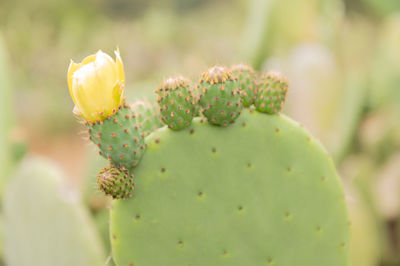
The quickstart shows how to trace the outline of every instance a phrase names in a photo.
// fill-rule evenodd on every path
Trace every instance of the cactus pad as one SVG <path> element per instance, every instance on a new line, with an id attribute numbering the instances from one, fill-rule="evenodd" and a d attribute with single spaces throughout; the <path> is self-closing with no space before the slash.
<path id="1" fill-rule="evenodd" d="M 234 125 L 225 128 L 212 126 L 197 117 L 188 128 L 175 132 L 165 127 L 146 137 L 148 148 L 140 164 L 134 169 L 136 186 L 132 199 L 114 201 L 111 213 L 111 238 L 114 260 L 117 265 L 162 266 L 188 265 L 195 266 L 277 265 L 282 266 L 348 266 L 348 253 L 349 227 L 343 191 L 332 161 L 321 145 L 298 124 L 283 115 L 267 115 L 247 109 Z"/>
<path id="2" fill-rule="evenodd" d="M 137 165 L 143 154 L 145 149 L 144 136 L 140 131 L 139 127 L 136 123 L 135 115 L 132 112 L 129 106 L 122 106 L 116 114 L 111 117 L 109 117 L 103 121 L 100 121 L 94 124 L 87 123 L 88 131 L 91 141 L 95 143 L 99 147 L 101 155 L 116 165 L 122 165 L 128 168 L 130 168 Z"/>
<path id="3" fill-rule="evenodd" d="M 243 106 L 245 107 L 249 107 L 253 104 L 256 97 L 257 91 L 256 76 L 254 71 L 252 67 L 244 64 L 236 64 L 231 67 L 232 75 L 233 77 L 237 79 L 240 85 L 241 91 L 241 97 L 243 100 Z"/>
<path id="4" fill-rule="evenodd" d="M 66 178 L 54 164 L 44 159 L 36 157 L 30 157 L 25 159 L 7 186 L 3 203 L 5 248 L 5 261 L 7 266 L 102 266 L 106 260 L 105 250 L 100 238 L 96 231 L 94 223 L 86 207 L 79 199 L 79 193 L 66 185 Z"/>
<path id="5" fill-rule="evenodd" d="M 141 131 L 142 132 L 143 132 L 145 136 L 149 135 L 150 133 L 159 128 L 162 127 L 161 119 L 159 110 L 156 106 L 147 101 L 136 101 L 132 106 L 133 113 L 135 114 L 136 120 L 137 123 Z"/>
<path id="6" fill-rule="evenodd" d="M 199 86 L 200 92 L 200 98 L 199 102 L 202 108 L 202 112 L 207 118 L 210 123 L 222 126 L 226 126 L 233 122 L 239 116 L 242 109 L 242 103 L 240 95 L 240 88 L 237 80 L 232 77 L 230 72 L 227 68 L 220 66 L 216 66 L 209 69 L 207 72 L 203 73 Z"/>
<path id="7" fill-rule="evenodd" d="M 170 128 L 174 130 L 179 130 L 189 126 L 193 118 L 195 109 L 195 103 L 192 89 L 190 89 L 190 82 L 186 79 L 182 77 L 172 77 L 163 82 L 161 87 L 158 88 L 156 92 L 158 95 L 157 101 L 160 107 L 161 116 L 161 120 Z"/>
<path id="8" fill-rule="evenodd" d="M 130 174 L 128 169 L 123 166 L 116 167 L 112 166 L 108 168 L 104 168 L 98 173 L 97 178 L 97 183 L 100 191 L 104 192 L 106 195 L 110 196 L 114 199 L 124 199 L 132 196 L 132 191 L 133 193 L 134 187 L 133 174 Z"/>
<path id="9" fill-rule="evenodd" d="M 280 112 L 282 109 L 283 104 L 286 98 L 287 93 L 288 89 L 288 83 L 285 77 L 280 73 L 273 71 L 271 71 L 262 76 L 260 82 L 259 82 L 257 98 L 255 101 L 255 106 L 258 111 L 270 114 L 274 114 Z"/>

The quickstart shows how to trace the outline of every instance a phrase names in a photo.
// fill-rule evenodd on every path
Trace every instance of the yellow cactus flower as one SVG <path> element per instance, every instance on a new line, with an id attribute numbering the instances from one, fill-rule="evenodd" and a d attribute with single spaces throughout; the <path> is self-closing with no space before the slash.
<path id="1" fill-rule="evenodd" d="M 83 116 L 87 121 L 92 122 L 103 120 L 108 116 L 112 115 L 123 103 L 124 99 L 123 95 L 125 83 L 125 78 L 122 61 L 120 57 L 119 51 L 115 51 L 116 58 L 115 61 L 108 55 L 99 50 L 96 54 L 88 56 L 80 63 L 75 63 L 71 60 L 68 71 L 67 77 L 70 94 L 75 104 L 74 112 Z"/>

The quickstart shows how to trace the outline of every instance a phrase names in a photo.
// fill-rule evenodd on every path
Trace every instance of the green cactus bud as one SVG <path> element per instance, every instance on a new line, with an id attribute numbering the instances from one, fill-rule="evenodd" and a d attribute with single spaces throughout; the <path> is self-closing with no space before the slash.
<path id="1" fill-rule="evenodd" d="M 236 64 L 231 67 L 232 75 L 236 80 L 237 78 L 240 85 L 241 91 L 241 97 L 243 100 L 243 106 L 245 107 L 249 107 L 253 104 L 256 97 L 257 92 L 256 75 L 254 70 L 251 66 L 243 64 Z"/>
<path id="2" fill-rule="evenodd" d="M 281 74 L 280 72 L 270 71 L 261 77 L 261 79 L 259 83 L 257 97 L 255 101 L 255 106 L 257 111 L 269 114 L 274 114 L 280 112 L 285 101 L 288 89 L 288 83 L 286 77 Z"/>
<path id="3" fill-rule="evenodd" d="M 190 81 L 183 77 L 179 76 L 169 78 L 163 82 L 162 86 L 155 91 L 158 96 L 157 101 L 160 107 L 161 117 L 161 121 L 165 124 L 171 129 L 176 130 L 180 130 L 190 125 L 194 115 L 195 107 L 195 102 L 194 98 L 193 91 L 190 87 Z"/>
<path id="4" fill-rule="evenodd" d="M 144 153 L 145 148 L 144 135 L 141 131 L 139 126 L 136 122 L 135 116 L 129 106 L 124 105 L 120 107 L 118 111 L 112 116 L 107 117 L 105 120 L 94 123 L 86 122 L 86 125 L 88 129 L 89 139 L 99 147 L 101 155 L 106 158 L 115 165 L 123 165 L 128 168 L 134 167 L 137 165 Z"/>
<path id="5" fill-rule="evenodd" d="M 211 124 L 222 126 L 226 126 L 233 122 L 240 115 L 242 108 L 242 101 L 240 95 L 240 89 L 237 80 L 232 77 L 231 73 L 227 68 L 220 66 L 214 66 L 204 73 L 202 75 L 199 86 L 200 92 L 200 98 L 199 102 L 202 108 L 203 113 Z"/>
<path id="6" fill-rule="evenodd" d="M 128 169 L 123 166 L 116 167 L 112 166 L 108 168 L 104 168 L 98 173 L 97 178 L 97 183 L 100 191 L 104 192 L 107 196 L 111 196 L 114 199 L 124 199 L 132 197 L 132 193 L 134 189 L 135 185 L 133 178 L 133 174 L 130 174 Z"/>
<path id="7" fill-rule="evenodd" d="M 154 131 L 162 126 L 161 120 L 160 113 L 157 107 L 153 104 L 148 101 L 137 101 L 132 105 L 132 109 L 134 113 L 141 132 L 143 132 L 145 136 L 147 136 Z"/>

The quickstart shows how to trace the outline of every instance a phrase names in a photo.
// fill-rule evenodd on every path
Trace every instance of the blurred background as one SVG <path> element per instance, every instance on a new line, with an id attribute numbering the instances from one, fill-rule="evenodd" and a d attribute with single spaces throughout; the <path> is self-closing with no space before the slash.
<path id="1" fill-rule="evenodd" d="M 248 63 L 261 72 L 272 70 L 282 71 L 288 78 L 291 87 L 284 113 L 299 121 L 321 141 L 333 157 L 344 184 L 351 218 L 352 235 L 351 266 L 400 266 L 400 0 L 106 0 L 0 0 L 0 193 L 1 208 L 0 221 L 0 257 L 3 265 L 113 265 L 108 242 L 108 200 L 96 191 L 95 173 L 105 163 L 82 133 L 83 128 L 72 114 L 73 104 L 68 92 L 66 74 L 70 59 L 77 62 L 100 49 L 110 54 L 119 46 L 124 63 L 127 81 L 126 92 L 129 102 L 144 99 L 155 100 L 154 90 L 167 76 L 181 74 L 196 81 L 201 73 L 214 64 Z"/>

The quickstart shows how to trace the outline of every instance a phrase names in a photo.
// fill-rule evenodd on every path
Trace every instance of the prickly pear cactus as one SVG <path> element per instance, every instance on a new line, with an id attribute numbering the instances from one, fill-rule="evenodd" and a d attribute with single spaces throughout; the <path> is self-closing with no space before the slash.
<path id="1" fill-rule="evenodd" d="M 135 171 L 136 188 L 132 200 L 115 201 L 111 213 L 111 237 L 114 259 L 117 265 L 313 265 L 348 265 L 348 221 L 342 188 L 332 162 L 321 145 L 300 126 L 285 116 L 272 116 L 246 110 L 236 123 L 226 128 L 214 127 L 197 118 L 188 129 L 176 132 L 163 128 L 145 139 L 149 145 L 145 156 Z"/>
<path id="2" fill-rule="evenodd" d="M 104 170 L 98 174 L 99 184 L 107 183 L 107 195 L 129 195 L 113 201 L 110 216 L 110 230 L 113 258 L 117 265 L 163 266 L 190 265 L 194 266 L 253 265 L 312 266 L 349 266 L 349 224 L 343 190 L 331 158 L 319 143 L 300 125 L 279 112 L 286 96 L 287 84 L 280 74 L 267 76 L 271 78 L 256 96 L 255 103 L 275 104 L 271 110 L 248 108 L 243 110 L 240 85 L 228 68 L 216 66 L 204 73 L 197 86 L 200 92 L 199 103 L 203 117 L 197 117 L 178 130 L 166 126 L 156 130 L 144 138 L 145 148 L 140 162 L 135 165 L 120 164 L 117 157 L 111 159 L 111 170 L 116 165 L 125 165 L 129 172 L 112 170 L 104 179 Z M 158 102 L 169 110 L 175 109 L 175 101 Z M 109 140 L 101 138 L 95 141 L 102 147 Z M 119 138 L 123 131 L 118 130 L 115 137 Z M 102 122 L 114 121 L 112 117 Z M 133 157 L 132 153 L 121 159 Z"/>
<path id="3" fill-rule="evenodd" d="M 63 177 L 59 171 L 52 163 L 40 158 L 30 158 L 24 160 L 21 166 L 7 187 L 4 198 L 4 215 L 5 261 L 8 266 L 72 266 L 102 266 L 106 260 L 104 248 L 99 237 L 95 231 L 95 226 L 88 213 L 75 194 L 65 186 Z"/>

